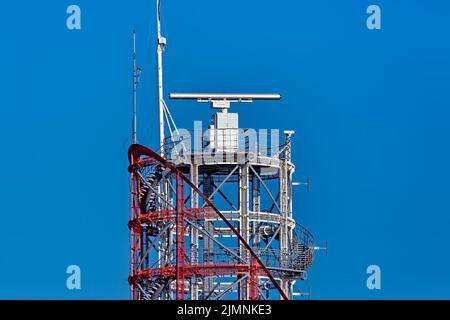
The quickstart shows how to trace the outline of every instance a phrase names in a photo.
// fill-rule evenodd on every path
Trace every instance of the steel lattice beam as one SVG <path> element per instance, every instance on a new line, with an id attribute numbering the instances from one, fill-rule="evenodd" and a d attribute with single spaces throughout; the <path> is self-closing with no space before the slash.
<path id="1" fill-rule="evenodd" d="M 177 235 L 177 239 L 180 238 L 177 242 L 177 264 L 175 268 L 180 268 L 177 270 L 171 270 L 172 267 L 163 268 L 156 273 L 152 271 L 147 270 L 134 274 L 134 270 L 130 276 L 130 282 L 133 288 L 136 284 L 137 279 L 145 279 L 156 275 L 169 277 L 174 275 L 177 280 L 177 298 L 184 298 L 184 286 L 182 291 L 181 288 L 184 284 L 184 278 L 191 275 L 208 274 L 246 274 L 253 274 L 261 272 L 267 276 L 278 291 L 283 299 L 287 299 L 286 295 L 267 267 L 264 264 L 248 243 L 236 229 L 203 193 L 185 176 L 180 172 L 176 166 L 165 159 L 155 152 L 141 145 L 133 144 L 129 150 L 129 157 L 130 163 L 129 170 L 132 175 L 142 167 L 144 161 L 149 163 L 149 159 L 141 160 L 140 156 L 146 156 L 150 157 L 150 162 L 154 161 L 162 165 L 176 175 L 177 179 L 177 217 L 184 214 L 184 196 L 179 198 L 178 191 L 178 181 L 185 183 L 201 197 L 208 208 L 212 209 L 215 213 L 237 237 L 242 245 L 246 248 L 254 260 L 256 264 L 246 265 L 231 265 L 227 266 L 221 265 L 184 265 L 184 252 L 182 257 L 178 255 L 181 250 L 181 238 L 184 238 L 184 226 L 182 236 L 179 232 L 182 225 L 178 226 Z M 131 221 L 135 221 L 138 217 L 138 214 L 132 214 Z M 257 296 L 257 290 L 251 289 L 252 292 L 256 291 Z M 183 241 L 183 251 L 184 249 L 184 239 Z M 134 256 L 136 252 L 131 253 Z M 253 293 L 253 299 L 256 293 Z"/>

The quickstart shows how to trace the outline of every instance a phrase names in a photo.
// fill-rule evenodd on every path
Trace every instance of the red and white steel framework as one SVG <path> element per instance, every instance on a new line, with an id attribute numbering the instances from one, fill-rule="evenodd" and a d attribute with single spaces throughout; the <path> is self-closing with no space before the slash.
<path id="1" fill-rule="evenodd" d="M 294 236 L 295 221 L 289 213 L 253 212 L 243 217 L 242 212 L 248 211 L 249 203 L 238 198 L 240 210 L 233 212 L 221 210 L 215 205 L 210 189 L 208 195 L 201 191 L 193 168 L 200 172 L 195 164 L 188 167 L 181 160 L 175 164 L 148 148 L 135 144 L 130 147 L 129 152 L 131 183 L 131 215 L 129 223 L 131 234 L 131 273 L 129 278 L 132 299 L 251 299 L 292 299 L 292 287 L 296 279 L 305 279 L 306 270 L 312 263 L 314 246 L 312 237 L 306 229 L 300 227 L 301 236 Z M 202 159 L 203 175 L 217 179 L 222 174 L 222 186 L 234 175 L 241 186 L 240 194 L 250 187 L 241 188 L 243 176 L 247 182 L 253 169 L 253 208 L 257 208 L 261 196 L 258 192 L 264 180 L 257 181 L 262 176 L 261 169 L 248 163 L 217 173 Z M 221 194 L 229 203 L 231 197 L 226 197 L 219 187 L 215 186 L 214 194 Z M 273 207 L 280 209 L 280 203 L 272 195 Z M 237 247 L 230 246 L 230 239 L 237 239 Z M 283 170 L 282 166 L 275 171 L 277 178 Z M 279 249 L 283 242 L 288 243 L 285 250 Z M 150 198 L 151 211 L 145 211 Z M 277 199 L 283 198 L 280 191 Z M 194 177 L 195 183 L 187 177 Z"/>
<path id="2" fill-rule="evenodd" d="M 137 143 L 136 116 L 136 91 L 140 70 L 136 65 L 135 41 L 133 58 L 133 143 L 129 149 L 129 167 L 131 191 L 130 230 L 131 256 L 129 280 L 132 299 L 160 300 L 237 299 L 247 300 L 268 299 L 293 299 L 295 281 L 306 279 L 306 271 L 313 262 L 314 239 L 308 230 L 297 224 L 293 214 L 292 197 L 292 177 L 295 167 L 291 160 L 291 132 L 287 131 L 283 142 L 267 147 L 260 135 L 257 141 L 238 143 L 237 113 L 230 115 L 236 125 L 231 128 L 220 129 L 219 117 L 226 118 L 230 102 L 251 102 L 255 100 L 280 100 L 280 95 L 184 94 L 171 94 L 172 99 L 194 99 L 201 102 L 211 102 L 214 109 L 218 107 L 223 111 L 214 116 L 214 132 L 204 135 L 200 133 L 200 151 L 196 146 L 184 145 L 191 138 L 179 133 L 164 101 L 163 82 L 163 54 L 167 39 L 161 35 L 160 16 L 160 1 L 156 0 L 157 14 L 158 107 L 160 140 L 159 149 L 155 152 Z M 243 129 L 242 133 L 245 137 L 251 130 Z M 166 123 L 170 133 L 166 138 Z M 172 132 L 170 121 L 176 130 Z M 217 157 L 221 152 L 224 158 Z M 278 136 L 270 140 L 279 140 Z"/>

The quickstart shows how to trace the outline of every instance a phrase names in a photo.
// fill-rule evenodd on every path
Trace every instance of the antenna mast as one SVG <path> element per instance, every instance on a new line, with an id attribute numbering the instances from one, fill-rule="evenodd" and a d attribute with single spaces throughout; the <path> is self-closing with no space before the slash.
<path id="1" fill-rule="evenodd" d="M 158 100 L 159 120 L 160 142 L 160 155 L 164 156 L 164 138 L 165 133 L 164 126 L 164 115 L 163 78 L 163 54 L 164 48 L 166 44 L 166 38 L 161 36 L 160 13 L 160 0 L 157 0 L 157 28 L 158 46 L 157 50 L 158 64 Z"/>
<path id="2" fill-rule="evenodd" d="M 137 144 L 137 115 L 136 111 L 137 105 L 136 101 L 137 85 L 137 77 L 136 54 L 136 33 L 134 29 L 133 32 L 133 117 L 132 134 L 132 138 L 133 144 Z"/>

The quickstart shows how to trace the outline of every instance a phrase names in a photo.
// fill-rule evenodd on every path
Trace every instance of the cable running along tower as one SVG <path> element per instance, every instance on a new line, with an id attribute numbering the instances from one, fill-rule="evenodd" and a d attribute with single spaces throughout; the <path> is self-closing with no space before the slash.
<path id="1" fill-rule="evenodd" d="M 285 131 L 280 135 L 277 130 L 256 131 L 239 127 L 238 113 L 229 112 L 232 104 L 281 99 L 279 94 L 246 94 L 172 93 L 170 99 L 193 100 L 210 104 L 214 111 L 208 129 L 196 128 L 192 131 L 178 130 L 164 98 L 163 83 L 163 54 L 167 39 L 161 35 L 160 20 L 160 0 L 157 4 L 157 40 L 159 149 L 154 151 L 137 143 L 136 120 L 136 96 L 137 68 L 133 49 L 133 143 L 129 149 L 129 168 L 131 187 L 130 235 L 131 257 L 129 278 L 131 299 L 160 300 L 188 299 L 197 300 L 239 299 L 244 300 L 271 299 L 292 299 L 302 293 L 296 292 L 295 282 L 306 279 L 307 270 L 312 264 L 315 247 L 313 235 L 295 221 L 292 208 L 294 166 L 291 155 L 293 131 Z"/>

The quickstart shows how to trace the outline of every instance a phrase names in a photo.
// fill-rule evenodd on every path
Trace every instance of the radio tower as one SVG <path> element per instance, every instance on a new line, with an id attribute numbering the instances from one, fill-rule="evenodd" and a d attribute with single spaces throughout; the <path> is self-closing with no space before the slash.
<path id="1" fill-rule="evenodd" d="M 132 299 L 159 300 L 208 300 L 231 299 L 249 300 L 268 299 L 289 299 L 302 294 L 294 291 L 295 281 L 306 279 L 306 272 L 313 262 L 314 244 L 314 239 L 310 232 L 296 222 L 292 209 L 292 178 L 295 168 L 291 155 L 291 141 L 294 131 L 285 131 L 280 135 L 277 130 L 256 132 L 252 129 L 239 129 L 237 113 L 228 112 L 232 103 L 248 103 L 260 100 L 278 100 L 282 97 L 277 94 L 243 94 L 173 93 L 168 96 L 172 99 L 194 100 L 209 103 L 216 112 L 212 115 L 209 129 L 197 128 L 192 131 L 179 131 L 164 100 L 163 81 L 163 54 L 167 39 L 160 35 L 160 0 L 157 4 L 158 64 L 158 117 L 160 136 L 159 149 L 154 151 L 137 143 L 135 116 L 133 122 L 133 143 L 129 149 L 129 168 L 131 183 L 131 208 L 129 225 L 131 236 L 131 261 L 129 281 Z M 133 60 L 133 114 L 136 115 L 136 64 Z"/>

